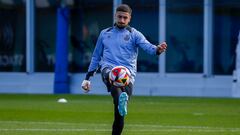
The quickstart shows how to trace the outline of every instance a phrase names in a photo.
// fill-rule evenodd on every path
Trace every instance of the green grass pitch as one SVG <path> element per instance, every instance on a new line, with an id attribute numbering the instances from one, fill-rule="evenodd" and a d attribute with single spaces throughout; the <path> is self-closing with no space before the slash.
<path id="1" fill-rule="evenodd" d="M 3 135 L 110 135 L 113 118 L 113 106 L 111 96 L 83 95 L 34 95 L 22 94 L 18 95 L 12 94 L 0 94 L 0 134 Z M 216 98 L 201 98 L 179 97 L 153 97 L 133 96 L 128 107 L 128 114 L 125 119 L 125 127 L 122 135 L 240 135 L 240 99 Z M 68 99 L 68 103 L 58 103 L 56 99 L 63 98 Z"/>

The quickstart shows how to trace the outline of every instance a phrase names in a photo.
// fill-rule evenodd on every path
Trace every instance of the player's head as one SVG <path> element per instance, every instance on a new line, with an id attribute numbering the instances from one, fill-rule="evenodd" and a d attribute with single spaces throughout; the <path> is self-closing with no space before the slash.
<path id="1" fill-rule="evenodd" d="M 115 21 L 116 25 L 120 28 L 122 28 L 126 27 L 129 23 L 131 19 L 131 16 L 132 10 L 129 6 L 125 4 L 122 4 L 118 6 L 116 10 L 115 17 Z"/>

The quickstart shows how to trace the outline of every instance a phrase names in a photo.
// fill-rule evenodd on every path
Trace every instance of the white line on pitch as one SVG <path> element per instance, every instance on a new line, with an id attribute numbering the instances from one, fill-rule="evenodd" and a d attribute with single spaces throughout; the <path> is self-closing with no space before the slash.
<path id="1" fill-rule="evenodd" d="M 112 130 L 110 129 L 89 129 L 85 128 L 75 129 L 57 129 L 39 128 L 23 128 L 13 129 L 8 128 L 4 129 L 0 129 L 0 131 L 4 132 L 15 131 L 23 131 L 40 132 L 84 132 L 88 131 L 95 132 L 109 132 Z M 208 129 L 176 129 L 144 129 L 127 129 L 128 132 L 179 132 L 183 131 L 188 132 L 206 132 L 210 133 L 210 132 L 214 133 L 219 132 L 238 132 L 240 131 L 232 130 L 220 130 L 214 129 L 216 130 Z"/>
<path id="2" fill-rule="evenodd" d="M 167 131 L 175 130 L 182 131 L 186 130 L 192 132 L 200 131 L 213 132 L 211 131 L 218 132 L 216 131 L 224 132 L 228 131 L 233 132 L 240 132 L 240 128 L 233 128 L 217 127 L 199 126 L 181 126 L 163 125 L 144 124 L 126 124 L 126 127 L 135 128 L 133 127 L 139 128 L 143 128 L 141 129 L 140 130 L 144 132 L 145 130 L 148 131 L 153 131 L 151 130 L 157 131 L 161 130 L 159 131 L 169 130 Z M 98 123 L 76 123 L 58 122 L 46 122 L 28 121 L 0 121 L 0 124 L 30 124 L 30 125 L 34 124 L 38 125 L 36 124 L 59 125 L 73 125 L 78 126 L 85 125 L 99 127 L 101 126 L 102 127 L 110 126 L 110 124 Z M 57 130 L 59 131 L 61 129 L 32 129 L 34 128 L 28 130 Z M 82 131 L 83 130 L 88 130 L 86 129 L 74 129 L 74 130 L 78 131 L 78 130 Z M 15 129 L 6 129 L 4 130 L 17 130 Z M 142 129 L 145 127 L 146 128 L 152 128 L 150 129 Z M 67 131 L 72 129 L 66 129 Z M 18 129 L 21 130 L 26 130 L 24 129 Z M 3 132 L 4 129 L 1 129 L 0 130 L 2 130 Z M 93 128 L 88 128 L 91 129 Z M 133 129 L 128 129 L 131 130 Z M 98 130 L 97 128 L 96 130 Z"/>

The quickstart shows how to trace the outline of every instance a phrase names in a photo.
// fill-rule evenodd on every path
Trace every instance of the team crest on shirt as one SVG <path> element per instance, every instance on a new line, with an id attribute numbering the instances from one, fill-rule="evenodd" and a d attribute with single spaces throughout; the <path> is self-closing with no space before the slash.
<path id="1" fill-rule="evenodd" d="M 124 40 L 127 41 L 131 38 L 130 37 L 129 35 L 125 35 Z"/>

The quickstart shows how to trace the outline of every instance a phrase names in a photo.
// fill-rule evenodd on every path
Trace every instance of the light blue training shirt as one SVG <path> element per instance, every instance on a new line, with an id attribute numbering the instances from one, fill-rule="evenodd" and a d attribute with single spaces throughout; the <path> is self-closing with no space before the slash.
<path id="1" fill-rule="evenodd" d="M 93 51 L 91 62 L 88 69 L 88 73 L 89 72 L 96 70 L 100 65 L 102 71 L 105 67 L 109 67 L 112 68 L 116 66 L 124 66 L 129 69 L 129 70 L 131 74 L 131 81 L 134 82 L 136 74 L 137 68 L 136 70 L 137 63 L 138 49 L 139 47 L 149 54 L 153 55 L 157 55 L 157 47 L 149 42 L 144 36 L 142 33 L 131 27 L 127 27 L 120 29 L 116 26 L 113 26 L 113 27 L 102 30 L 98 38 L 94 52 Z"/>

